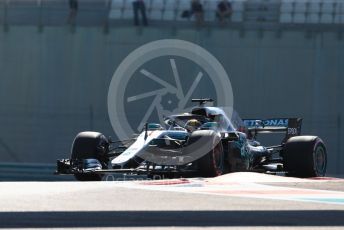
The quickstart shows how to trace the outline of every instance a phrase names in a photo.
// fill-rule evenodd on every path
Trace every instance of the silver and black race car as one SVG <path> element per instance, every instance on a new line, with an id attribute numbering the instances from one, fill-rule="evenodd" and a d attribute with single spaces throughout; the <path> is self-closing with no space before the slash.
<path id="1" fill-rule="evenodd" d="M 164 177 L 193 176 L 212 177 L 231 172 L 248 171 L 285 175 L 299 177 L 316 177 L 326 175 L 327 154 L 324 142 L 318 136 L 300 136 L 302 118 L 250 119 L 242 119 L 233 111 L 217 107 L 206 106 L 207 102 L 212 102 L 212 99 L 192 99 L 200 105 L 193 108 L 191 112 L 166 117 L 163 124 L 147 123 L 141 133 L 135 135 L 127 140 L 114 141 L 97 132 L 81 132 L 76 136 L 72 145 L 71 155 L 69 159 L 58 160 L 56 174 L 73 174 L 77 180 L 84 181 L 102 180 L 104 175 L 113 173 L 134 174 L 144 174 L 148 176 L 164 175 Z M 275 146 L 263 146 L 256 140 L 260 133 L 283 133 L 283 140 Z"/>

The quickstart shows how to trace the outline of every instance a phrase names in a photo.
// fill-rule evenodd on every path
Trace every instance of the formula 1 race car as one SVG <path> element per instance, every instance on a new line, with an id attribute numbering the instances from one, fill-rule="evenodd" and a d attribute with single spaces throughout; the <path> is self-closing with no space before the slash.
<path id="1" fill-rule="evenodd" d="M 187 113 L 173 115 L 165 118 L 164 124 L 147 123 L 141 133 L 128 140 L 114 141 L 97 132 L 81 132 L 74 139 L 70 159 L 57 160 L 57 174 L 73 174 L 78 181 L 90 181 L 101 180 L 105 174 L 117 173 L 132 174 L 144 174 L 148 176 L 163 175 L 167 177 L 186 176 L 195 176 L 212 177 L 231 172 L 248 171 L 277 174 L 278 173 L 298 177 L 316 177 L 325 175 L 327 162 L 327 154 L 324 142 L 318 136 L 300 136 L 302 118 L 252 119 L 241 120 L 234 112 L 229 119 L 226 109 L 215 107 L 209 107 L 205 105 L 213 99 L 193 99 L 192 101 L 200 104 Z M 283 133 L 283 140 L 278 145 L 270 146 L 263 146 L 256 140 L 259 133 Z"/>

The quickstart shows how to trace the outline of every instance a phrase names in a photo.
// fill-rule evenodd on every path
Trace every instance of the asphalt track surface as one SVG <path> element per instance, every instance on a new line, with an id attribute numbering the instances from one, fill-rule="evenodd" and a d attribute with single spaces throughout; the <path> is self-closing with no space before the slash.
<path id="1" fill-rule="evenodd" d="M 163 229 L 197 229 L 201 228 L 214 229 L 230 228 L 235 229 L 275 229 L 279 228 L 288 229 L 344 229 L 344 180 L 331 178 L 307 180 L 251 173 L 233 173 L 221 177 L 208 179 L 200 178 L 165 180 L 156 181 L 60 182 L 0 182 L 0 228 L 55 228 L 59 229 L 76 228 Z"/>

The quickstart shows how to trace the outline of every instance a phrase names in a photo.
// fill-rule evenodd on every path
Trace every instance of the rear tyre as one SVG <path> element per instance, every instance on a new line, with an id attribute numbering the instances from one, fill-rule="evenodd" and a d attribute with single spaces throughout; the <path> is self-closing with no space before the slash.
<path id="1" fill-rule="evenodd" d="M 74 161 L 81 161 L 81 162 L 85 159 L 97 159 L 101 164 L 103 169 L 107 168 L 108 159 L 107 155 L 109 147 L 109 143 L 107 139 L 103 134 L 96 132 L 80 132 L 76 137 L 73 142 L 72 149 L 71 160 Z M 103 175 L 99 174 L 89 173 L 78 173 L 73 176 L 79 181 L 101 181 Z"/>
<path id="2" fill-rule="evenodd" d="M 324 143 L 319 137 L 313 136 L 298 136 L 292 137 L 286 142 L 283 152 L 284 168 L 288 176 L 301 177 L 305 178 L 308 177 L 320 177 L 325 176 L 326 172 L 327 160 L 327 155 L 326 148 Z"/>
<path id="3" fill-rule="evenodd" d="M 202 156 L 196 161 L 199 174 L 203 177 L 213 177 L 218 176 L 223 174 L 224 170 L 224 155 L 223 148 L 220 135 L 219 137 L 216 132 L 211 130 L 202 130 L 193 132 L 188 141 L 188 145 L 189 151 L 198 152 L 197 155 Z"/>

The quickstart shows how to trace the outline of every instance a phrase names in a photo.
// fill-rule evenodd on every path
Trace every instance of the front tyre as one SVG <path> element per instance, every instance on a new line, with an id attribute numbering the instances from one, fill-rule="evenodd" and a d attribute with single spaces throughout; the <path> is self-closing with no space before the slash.
<path id="1" fill-rule="evenodd" d="M 211 151 L 204 156 L 198 160 L 198 166 L 201 176 L 208 177 L 214 177 L 222 175 L 224 171 L 224 158 L 223 147 L 221 142 L 219 142 Z"/>
<path id="2" fill-rule="evenodd" d="M 323 141 L 319 137 L 313 136 L 297 136 L 295 137 L 291 137 L 286 143 L 283 152 L 284 168 L 287 172 L 288 176 L 300 177 L 304 178 L 309 177 L 321 177 L 325 176 L 326 172 L 327 162 L 327 153 L 325 145 Z"/>
<path id="3" fill-rule="evenodd" d="M 194 153 L 200 157 L 194 162 L 197 164 L 198 172 L 200 176 L 207 177 L 213 177 L 221 175 L 224 173 L 224 153 L 221 138 L 215 131 L 211 130 L 200 130 L 193 132 L 189 138 L 188 143 L 188 147 L 186 148 L 186 152 L 190 153 Z"/>
<path id="4" fill-rule="evenodd" d="M 75 138 L 72 147 L 71 160 L 75 162 L 83 162 L 88 159 L 94 159 L 102 165 L 98 167 L 100 167 L 103 169 L 107 168 L 108 158 L 107 154 L 109 150 L 109 142 L 106 137 L 102 134 L 97 132 L 80 132 Z M 73 176 L 79 181 L 102 181 L 102 175 L 93 173 L 77 173 Z M 85 169 L 83 164 L 81 169 Z"/>

